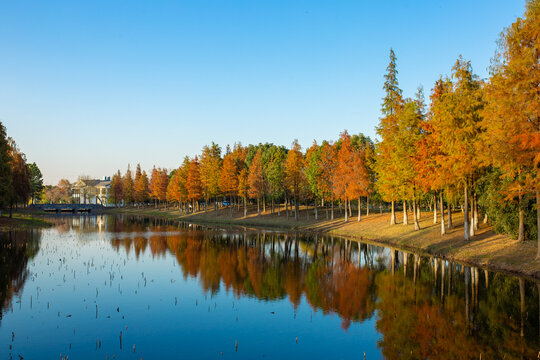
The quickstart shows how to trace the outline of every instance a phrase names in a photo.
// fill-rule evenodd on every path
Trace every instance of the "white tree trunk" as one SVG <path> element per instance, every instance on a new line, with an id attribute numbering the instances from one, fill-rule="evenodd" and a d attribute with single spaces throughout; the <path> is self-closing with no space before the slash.
<path id="1" fill-rule="evenodd" d="M 437 222 L 437 205 L 436 194 L 434 197 L 433 206 L 434 204 L 433 209 L 433 223 L 436 224 Z"/>
<path id="2" fill-rule="evenodd" d="M 468 211 L 469 213 L 468 206 L 468 186 L 466 182 L 464 185 L 464 205 L 462 209 L 463 209 L 464 213 L 464 240 L 466 241 L 470 241 L 470 231 L 469 221 L 468 217 L 469 217 Z"/>
<path id="3" fill-rule="evenodd" d="M 445 235 L 446 233 L 445 225 L 444 212 L 444 205 L 442 191 L 440 194 L 440 204 L 441 222 L 441 235 Z"/>
<path id="4" fill-rule="evenodd" d="M 413 211 L 414 215 L 413 216 L 414 224 L 414 228 L 416 231 L 420 230 L 419 221 L 418 223 L 418 218 L 417 214 L 418 214 L 417 210 L 417 206 L 418 206 L 415 199 L 413 201 Z"/>
<path id="5" fill-rule="evenodd" d="M 403 225 L 408 225 L 408 219 L 407 208 L 407 204 L 405 200 L 403 200 Z"/>
<path id="6" fill-rule="evenodd" d="M 392 199 L 391 206 L 391 216 L 390 223 L 391 225 L 395 225 L 396 223 L 395 204 L 395 201 L 393 200 Z M 540 245 L 540 242 L 539 243 Z"/>

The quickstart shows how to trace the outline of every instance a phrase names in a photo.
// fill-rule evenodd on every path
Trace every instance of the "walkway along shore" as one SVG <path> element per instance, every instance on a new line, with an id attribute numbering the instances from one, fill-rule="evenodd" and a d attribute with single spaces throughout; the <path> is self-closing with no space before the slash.
<path id="1" fill-rule="evenodd" d="M 415 231 L 411 221 L 407 226 L 400 222 L 402 213 L 398 213 L 398 222 L 395 226 L 389 224 L 390 217 L 388 213 L 371 213 L 368 217 L 364 213 L 360 222 L 354 216 L 346 223 L 339 211 L 335 211 L 335 220 L 326 220 L 326 211 L 319 209 L 319 220 L 315 220 L 311 208 L 309 212 L 301 209 L 299 221 L 295 221 L 293 216 L 288 218 L 283 208 L 280 215 L 272 214 L 268 210 L 259 217 L 254 210 L 245 218 L 242 211 L 235 211 L 231 218 L 229 208 L 222 208 L 216 212 L 209 210 L 206 214 L 202 211 L 194 214 L 186 214 L 175 209 L 168 209 L 147 207 L 145 208 L 120 208 L 105 210 L 105 214 L 122 214 L 163 217 L 201 224 L 306 231 L 319 231 L 329 234 L 369 243 L 378 244 L 400 250 L 439 257 L 445 259 L 492 270 L 516 274 L 540 280 L 540 261 L 536 260 L 537 245 L 535 241 L 518 242 L 505 235 L 495 233 L 489 225 L 481 224 L 476 236 L 469 242 L 463 240 L 463 216 L 460 211 L 454 212 L 452 217 L 453 229 L 446 229 L 447 235 L 440 235 L 440 222 L 433 224 L 433 215 L 430 211 L 422 213 L 420 224 L 421 230 Z M 409 214 L 409 220 L 413 215 Z"/>

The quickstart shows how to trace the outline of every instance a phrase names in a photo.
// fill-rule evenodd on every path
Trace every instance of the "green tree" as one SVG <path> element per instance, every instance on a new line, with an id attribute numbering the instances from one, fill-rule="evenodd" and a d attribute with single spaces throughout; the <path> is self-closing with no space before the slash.
<path id="1" fill-rule="evenodd" d="M 271 159 L 265 171 L 269 189 L 269 193 L 272 200 L 272 206 L 277 199 L 278 203 L 278 215 L 280 215 L 280 208 L 281 200 L 284 194 L 284 190 L 285 172 L 284 163 L 287 155 L 287 151 L 284 147 L 280 147 L 274 146 L 272 149 Z M 274 211 L 273 205 L 271 210 Z"/>
<path id="2" fill-rule="evenodd" d="M 34 161 L 33 163 L 27 165 L 29 169 L 30 175 L 30 190 L 32 202 L 33 204 L 37 199 L 39 202 L 39 198 L 43 190 L 43 177 L 41 171 Z"/>

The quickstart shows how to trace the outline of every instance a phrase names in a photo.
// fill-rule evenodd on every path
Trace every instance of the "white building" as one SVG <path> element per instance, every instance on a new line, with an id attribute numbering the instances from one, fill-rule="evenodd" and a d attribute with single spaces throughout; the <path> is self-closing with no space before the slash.
<path id="1" fill-rule="evenodd" d="M 110 182 L 110 177 L 106 177 L 102 180 L 96 179 L 80 179 L 72 185 L 72 199 L 74 203 L 83 204 L 96 204 L 106 206 L 107 204 L 108 195 L 111 181 Z"/>

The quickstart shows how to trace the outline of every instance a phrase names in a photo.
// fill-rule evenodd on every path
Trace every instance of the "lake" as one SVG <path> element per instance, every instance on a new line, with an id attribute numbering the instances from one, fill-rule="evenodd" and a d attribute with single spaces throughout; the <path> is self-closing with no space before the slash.
<path id="1" fill-rule="evenodd" d="M 90 215 L 51 217 L 53 228 L 0 233 L 0 303 L 2 307 L 0 325 L 0 359 L 170 359 L 174 358 L 247 359 L 319 358 L 334 359 L 454 359 L 537 358 L 539 347 L 539 311 L 538 284 L 530 280 L 446 261 L 322 234 L 205 226 L 148 217 Z"/>

